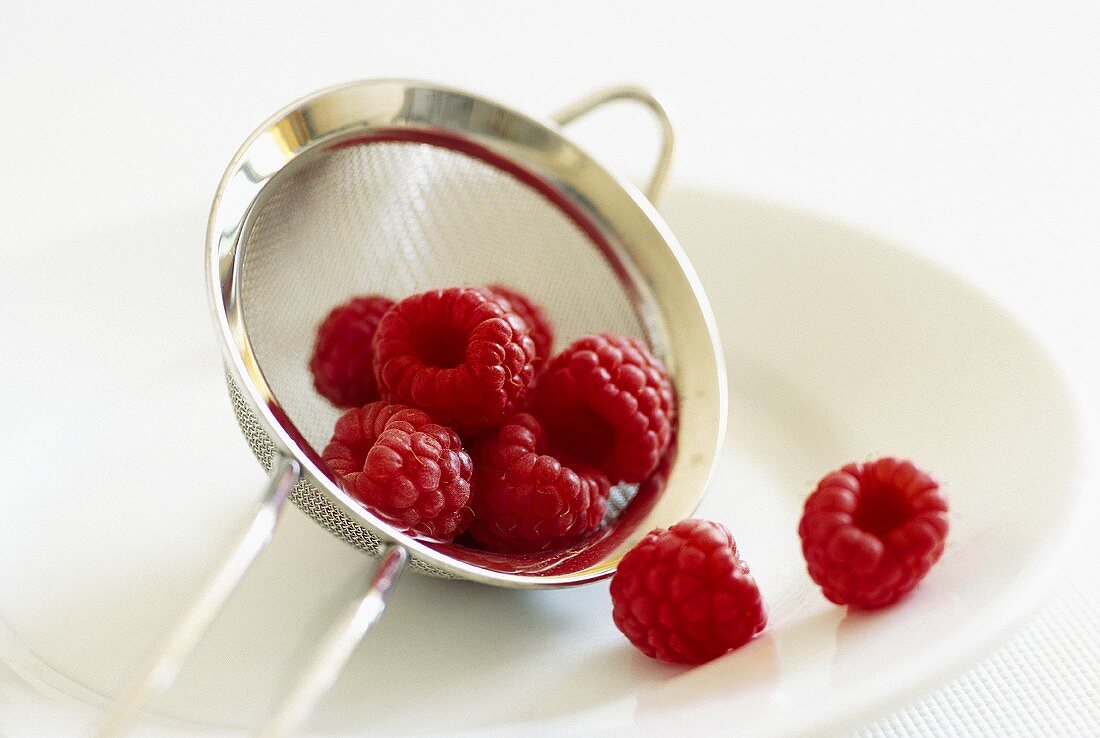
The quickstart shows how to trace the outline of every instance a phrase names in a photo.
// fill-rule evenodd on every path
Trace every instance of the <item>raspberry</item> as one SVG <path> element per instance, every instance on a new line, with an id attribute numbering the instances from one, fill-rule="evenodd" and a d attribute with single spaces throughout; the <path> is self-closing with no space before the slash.
<path id="1" fill-rule="evenodd" d="M 915 587 L 941 555 L 948 530 L 947 503 L 934 479 L 909 462 L 888 457 L 870 462 L 850 464 L 825 476 L 807 499 L 799 528 L 803 551 L 811 578 L 821 586 L 826 597 L 837 604 L 849 604 L 870 610 L 892 604 Z"/>
<path id="2" fill-rule="evenodd" d="M 550 321 L 542 307 L 527 296 L 520 292 L 502 285 L 494 284 L 487 288 L 506 309 L 510 309 L 526 322 L 535 348 L 534 366 L 537 372 L 542 365 L 551 355 L 554 334 Z"/>
<path id="3" fill-rule="evenodd" d="M 552 448 L 564 461 L 593 467 L 606 474 L 612 482 L 640 482 L 653 472 L 671 441 L 675 399 L 672 384 L 662 364 L 637 340 L 607 334 L 580 338 L 554 358 L 541 376 L 535 390 L 532 411 L 544 425 Z"/>
<path id="4" fill-rule="evenodd" d="M 345 490 L 376 514 L 404 530 L 442 540 L 450 540 L 469 524 L 471 513 L 469 503 L 472 462 L 454 431 L 434 423 L 425 412 L 400 405 L 379 401 L 346 411 L 337 421 L 332 439 L 323 452 L 323 459 L 340 479 Z"/>
<path id="5" fill-rule="evenodd" d="M 422 293 L 401 300 L 381 319 L 374 340 L 376 374 L 383 399 L 409 404 L 430 413 L 433 418 L 463 434 L 472 434 L 501 424 L 514 413 L 525 396 L 533 376 L 534 345 L 523 320 L 478 288 L 453 288 Z"/>
<path id="6" fill-rule="evenodd" d="M 505 552 L 533 552 L 570 545 L 601 524 L 608 502 L 609 482 L 603 474 L 582 468 L 575 470 L 564 466 L 551 456 L 540 454 L 538 449 L 541 431 L 538 421 L 528 414 L 518 414 L 496 433 L 483 440 L 477 448 L 472 503 L 475 517 L 469 531 L 475 541 L 490 550 Z"/>
<path id="7" fill-rule="evenodd" d="M 667 529 L 653 530 L 622 558 L 610 587 L 614 623 L 635 646 L 648 656 L 669 662 L 693 664 L 708 661 L 744 644 L 766 626 L 766 612 L 759 590 L 746 565 L 740 558 L 730 531 L 721 524 L 699 519 L 687 519 Z"/>
<path id="8" fill-rule="evenodd" d="M 374 374 L 372 342 L 376 328 L 383 314 L 394 304 L 392 300 L 378 296 L 361 296 L 333 309 L 319 326 L 312 357 L 309 364 L 316 391 L 338 407 L 358 407 L 380 398 Z"/>

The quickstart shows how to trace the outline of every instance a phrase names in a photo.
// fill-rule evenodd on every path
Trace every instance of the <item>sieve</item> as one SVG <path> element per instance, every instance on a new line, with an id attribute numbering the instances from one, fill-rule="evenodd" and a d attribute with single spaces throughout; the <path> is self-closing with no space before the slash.
<path id="1" fill-rule="evenodd" d="M 258 511 L 155 655 L 121 699 L 101 735 L 122 735 L 156 696 L 165 691 L 251 564 L 274 535 L 276 522 L 288 499 L 330 532 L 380 561 L 260 732 L 282 736 L 301 726 L 381 612 L 402 569 L 505 587 L 548 588 L 580 585 L 609 577 L 626 551 L 648 531 L 690 516 L 703 496 L 723 436 L 726 410 L 725 374 L 713 318 L 692 266 L 653 205 L 667 177 L 673 145 L 672 128 L 665 110 L 648 91 L 627 85 L 601 89 L 541 121 L 469 92 L 428 83 L 402 80 L 364 80 L 320 91 L 289 105 L 260 126 L 235 154 L 216 192 L 207 230 L 206 276 L 223 350 L 231 403 L 247 442 L 270 477 Z M 642 485 L 615 488 L 605 524 L 582 543 L 562 550 L 524 555 L 497 554 L 412 536 L 371 513 L 341 489 L 319 458 L 340 412 L 313 391 L 308 364 L 316 327 L 330 309 L 358 294 L 377 293 L 396 299 L 433 288 L 504 283 L 525 291 L 543 305 L 556 327 L 556 351 L 582 335 L 608 331 L 638 338 L 665 362 L 678 393 L 677 444 L 658 473 Z M 639 103 L 656 118 L 662 136 L 656 164 L 643 194 L 633 183 L 609 172 L 562 133 L 565 126 L 593 110 L 617 100 Z"/>

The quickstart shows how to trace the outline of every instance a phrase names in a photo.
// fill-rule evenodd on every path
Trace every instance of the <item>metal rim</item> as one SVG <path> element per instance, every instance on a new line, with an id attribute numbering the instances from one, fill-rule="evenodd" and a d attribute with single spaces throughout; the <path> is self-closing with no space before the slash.
<path id="1" fill-rule="evenodd" d="M 463 578 L 502 586 L 545 587 L 580 584 L 610 576 L 622 555 L 651 527 L 670 524 L 691 514 L 702 498 L 724 436 L 727 392 L 722 356 L 714 320 L 695 273 L 675 239 L 650 202 L 630 182 L 609 173 L 562 134 L 555 124 L 530 117 L 480 96 L 428 83 L 405 80 L 365 80 L 325 89 L 294 102 L 264 122 L 235 153 L 217 189 L 208 223 L 206 249 L 207 284 L 227 366 L 275 444 L 301 464 L 303 475 L 345 513 L 384 540 L 402 545 L 415 555 Z M 668 363 L 679 395 L 679 451 L 664 492 L 641 522 L 596 563 L 572 573 L 545 576 L 499 572 L 452 558 L 384 523 L 343 492 L 324 472 L 320 460 L 288 420 L 251 351 L 238 299 L 236 251 L 268 183 L 288 168 L 335 146 L 388 131 L 441 135 L 485 151 L 530 173 L 564 198 L 608 238 L 643 293 L 637 297 L 659 308 L 652 334 L 666 339 Z"/>

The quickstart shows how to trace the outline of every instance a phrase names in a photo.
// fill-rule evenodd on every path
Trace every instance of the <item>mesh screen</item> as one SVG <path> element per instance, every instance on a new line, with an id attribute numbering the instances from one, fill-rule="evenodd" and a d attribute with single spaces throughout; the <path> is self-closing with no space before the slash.
<path id="1" fill-rule="evenodd" d="M 314 392 L 308 365 L 317 326 L 332 307 L 356 295 L 372 293 L 398 298 L 433 288 L 499 283 L 519 288 L 544 305 L 556 328 L 555 351 L 582 335 L 606 330 L 643 339 L 645 332 L 619 271 L 572 219 L 540 193 L 508 173 L 471 156 L 430 144 L 407 142 L 378 142 L 338 149 L 272 182 L 243 244 L 239 260 L 240 297 L 243 318 L 255 356 L 278 402 L 316 451 L 324 448 L 340 411 Z M 377 543 L 340 532 L 340 523 L 333 531 L 370 551 Z M 629 490 L 618 490 L 611 510 L 618 513 L 629 497 Z M 320 520 L 304 503 L 322 494 L 297 495 L 298 505 Z"/>
<path id="2" fill-rule="evenodd" d="M 348 516 L 306 478 L 299 480 L 292 490 L 290 497 L 294 504 L 327 530 L 357 548 L 373 556 L 378 555 L 381 543 L 376 535 Z M 270 471 L 277 449 L 231 376 L 227 374 L 227 383 L 236 418 L 252 451 L 265 471 Z M 453 575 L 430 562 L 413 555 L 408 562 L 411 568 L 420 573 L 443 578 L 455 578 Z"/>

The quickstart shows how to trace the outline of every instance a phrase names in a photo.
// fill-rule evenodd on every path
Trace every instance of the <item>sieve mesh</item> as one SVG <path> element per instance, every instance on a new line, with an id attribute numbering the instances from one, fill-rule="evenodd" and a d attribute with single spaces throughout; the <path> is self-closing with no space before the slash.
<path id="1" fill-rule="evenodd" d="M 335 505 L 306 478 L 301 478 L 291 491 L 290 499 L 299 508 L 328 531 L 371 556 L 378 555 L 381 543 L 377 536 L 356 522 Z M 250 448 L 265 471 L 270 471 L 277 449 L 231 376 L 227 373 L 226 378 L 234 413 Z M 421 573 L 451 580 L 456 576 L 414 555 L 409 560 L 410 567 Z"/>
<path id="2" fill-rule="evenodd" d="M 520 288 L 544 305 L 556 329 L 555 351 L 581 335 L 604 331 L 645 339 L 648 335 L 624 272 L 573 220 L 538 191 L 508 173 L 473 156 L 426 143 L 386 141 L 334 149 L 314 161 L 274 179 L 259 206 L 238 256 L 241 312 L 253 352 L 276 399 L 302 435 L 317 452 L 325 447 L 340 411 L 315 393 L 307 366 L 317 326 L 332 307 L 356 295 L 372 293 L 395 298 L 434 288 L 499 283 Z M 378 538 L 344 514 L 320 492 L 304 482 L 295 489 L 294 502 L 330 530 L 368 553 L 378 549 Z M 268 466 L 275 448 L 230 379 L 237 418 L 260 461 Z M 618 514 L 629 500 L 631 489 L 617 489 L 612 499 L 611 514 Z M 413 562 L 420 569 L 435 568 L 425 562 Z"/>

